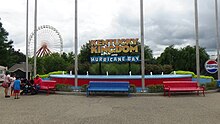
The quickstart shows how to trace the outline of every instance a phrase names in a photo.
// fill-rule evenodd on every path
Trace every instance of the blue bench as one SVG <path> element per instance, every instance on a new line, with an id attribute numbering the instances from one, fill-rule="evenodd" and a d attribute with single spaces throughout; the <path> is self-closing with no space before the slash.
<path id="1" fill-rule="evenodd" d="M 127 92 L 129 96 L 129 92 L 130 86 L 129 82 L 113 81 L 90 81 L 88 86 L 87 89 L 87 96 L 89 96 L 90 92 Z"/>

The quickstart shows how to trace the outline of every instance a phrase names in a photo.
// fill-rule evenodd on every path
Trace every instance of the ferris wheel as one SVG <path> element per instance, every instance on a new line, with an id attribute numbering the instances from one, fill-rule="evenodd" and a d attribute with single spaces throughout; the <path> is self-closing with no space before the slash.
<path id="1" fill-rule="evenodd" d="M 43 25 L 37 28 L 37 40 L 36 51 L 36 55 L 37 57 L 41 57 L 49 54 L 57 52 L 58 53 L 62 54 L 63 50 L 63 41 L 61 36 L 57 29 L 49 25 Z M 28 47 L 28 51 L 29 57 L 33 57 L 34 55 L 34 32 L 32 32 L 29 38 Z"/>

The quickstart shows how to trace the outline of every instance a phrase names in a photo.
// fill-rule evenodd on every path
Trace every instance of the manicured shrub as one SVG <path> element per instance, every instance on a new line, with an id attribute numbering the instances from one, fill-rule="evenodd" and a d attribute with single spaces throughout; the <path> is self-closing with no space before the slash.
<path id="1" fill-rule="evenodd" d="M 82 85 L 80 90 L 82 91 L 80 92 L 86 92 L 87 90 L 88 84 L 83 84 L 85 85 Z"/>
<path id="2" fill-rule="evenodd" d="M 99 74 L 99 63 L 94 63 L 96 64 L 91 64 L 90 68 L 89 69 L 89 74 L 91 75 L 95 75 Z"/>
<path id="3" fill-rule="evenodd" d="M 163 70 L 164 74 L 168 74 L 172 72 L 173 70 L 172 66 L 170 65 L 163 65 Z"/>
<path id="4" fill-rule="evenodd" d="M 153 64 L 145 64 L 145 73 L 148 75 L 150 75 L 151 71 L 153 74 L 161 74 L 163 71 L 164 74 L 168 74 L 173 70 L 171 65 L 167 65 Z"/>
<path id="5" fill-rule="evenodd" d="M 86 75 L 87 73 L 88 70 L 89 72 L 90 64 L 91 63 L 85 62 L 84 63 L 80 63 L 78 67 L 79 68 L 78 73 L 80 75 Z M 74 74 L 74 71 L 73 72 Z"/>
<path id="6" fill-rule="evenodd" d="M 200 75 L 200 78 L 207 78 L 212 80 L 213 82 L 214 80 L 214 78 L 212 76 L 208 76 Z M 197 78 L 197 75 L 195 75 L 194 78 Z"/>
<path id="7" fill-rule="evenodd" d="M 72 86 L 67 84 L 56 84 L 56 90 L 59 91 L 71 92 L 72 90 Z"/>
<path id="8" fill-rule="evenodd" d="M 139 63 L 131 63 L 131 74 L 134 75 L 140 75 L 141 73 L 141 67 Z"/>
<path id="9" fill-rule="evenodd" d="M 146 87 L 148 88 L 148 92 L 152 93 L 163 92 L 163 85 L 153 85 Z"/>
<path id="10" fill-rule="evenodd" d="M 136 86 L 134 84 L 130 84 L 130 87 L 129 92 L 132 93 L 136 93 L 137 91 L 136 90 Z"/>
<path id="11" fill-rule="evenodd" d="M 217 88 L 217 82 L 216 81 L 212 81 L 211 83 L 202 84 L 200 85 L 205 86 L 205 89 L 208 90 L 212 90 Z"/>

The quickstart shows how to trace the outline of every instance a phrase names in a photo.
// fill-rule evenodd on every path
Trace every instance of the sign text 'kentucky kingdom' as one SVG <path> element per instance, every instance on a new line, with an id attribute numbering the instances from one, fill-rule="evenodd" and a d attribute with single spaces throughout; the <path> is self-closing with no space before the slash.
<path id="1" fill-rule="evenodd" d="M 105 63 L 112 62 L 138 62 L 140 57 L 136 55 L 137 56 L 132 56 L 129 54 L 129 56 L 127 56 L 124 54 L 129 53 L 138 53 L 138 38 L 131 38 L 129 39 L 115 39 L 97 40 L 91 40 L 89 41 L 91 48 L 91 54 L 99 54 L 99 56 L 92 56 L 91 55 L 90 60 L 92 63 L 101 62 L 107 62 Z M 120 53 L 124 53 L 123 56 L 120 56 Z"/>

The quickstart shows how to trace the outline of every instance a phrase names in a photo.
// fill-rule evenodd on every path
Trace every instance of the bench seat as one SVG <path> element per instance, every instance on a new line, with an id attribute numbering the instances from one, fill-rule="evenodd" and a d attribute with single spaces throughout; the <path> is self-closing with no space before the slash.
<path id="1" fill-rule="evenodd" d="M 90 81 L 88 86 L 87 89 L 87 97 L 90 93 L 91 92 L 128 92 L 128 96 L 129 95 L 129 91 L 130 87 L 129 82 L 112 81 L 111 81 Z"/>
<path id="2" fill-rule="evenodd" d="M 56 81 L 50 80 L 43 80 L 40 86 L 40 90 L 46 90 L 47 91 L 47 95 L 49 95 L 50 91 L 54 91 L 55 93 L 56 85 Z"/>
<path id="3" fill-rule="evenodd" d="M 173 87 L 168 90 L 173 91 L 202 91 L 204 89 L 196 87 L 192 87 L 186 88 L 188 87 L 183 88 L 185 87 L 181 88 L 177 87 Z"/>
<path id="4" fill-rule="evenodd" d="M 105 88 L 90 88 L 89 91 L 98 91 L 96 92 L 101 91 L 101 92 L 104 91 L 108 91 L 111 92 L 109 91 L 114 92 L 118 92 L 116 91 L 123 92 L 128 92 L 129 90 L 128 89 L 120 88 L 109 88 L 103 87 Z"/>
<path id="5" fill-rule="evenodd" d="M 169 96 L 170 96 L 170 92 L 190 92 L 197 91 L 197 96 L 199 93 L 199 91 L 202 91 L 203 95 L 205 96 L 204 92 L 205 88 L 203 87 L 198 86 L 198 83 L 194 81 L 165 81 L 163 82 L 164 88 L 164 95 L 165 97 L 167 91 Z"/>

